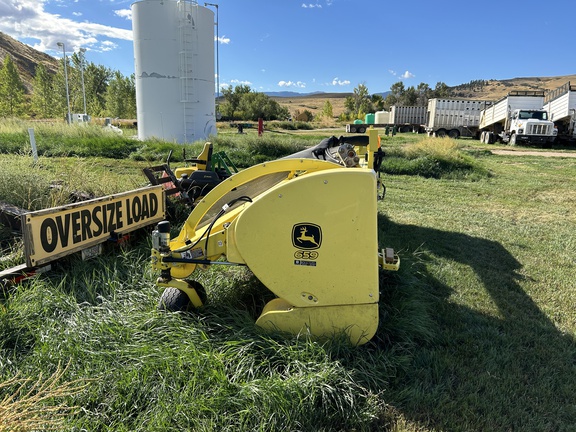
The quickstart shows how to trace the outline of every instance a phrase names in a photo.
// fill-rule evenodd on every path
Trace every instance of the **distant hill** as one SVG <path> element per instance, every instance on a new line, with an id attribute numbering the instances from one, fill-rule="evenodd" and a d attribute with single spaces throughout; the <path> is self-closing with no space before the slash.
<path id="1" fill-rule="evenodd" d="M 507 95 L 511 90 L 524 90 L 539 91 L 554 90 L 569 81 L 576 83 L 576 75 L 564 75 L 566 76 L 544 77 L 524 77 L 502 80 L 486 80 L 484 85 L 480 87 L 469 88 L 466 84 L 455 86 L 450 88 L 453 98 L 474 99 L 497 101 Z"/>
<path id="2" fill-rule="evenodd" d="M 58 59 L 36 50 L 28 45 L 24 44 L 1 32 L 0 33 L 0 65 L 3 65 L 5 57 L 8 53 L 18 70 L 21 78 L 28 90 L 31 90 L 36 66 L 43 63 L 47 70 L 55 73 L 58 68 Z"/>
<path id="3" fill-rule="evenodd" d="M 327 93 L 322 92 L 318 92 L 302 93 L 290 91 L 282 91 L 280 92 L 264 92 L 267 96 L 272 97 L 293 97 L 304 96 L 306 97 L 318 95 L 323 95 Z"/>

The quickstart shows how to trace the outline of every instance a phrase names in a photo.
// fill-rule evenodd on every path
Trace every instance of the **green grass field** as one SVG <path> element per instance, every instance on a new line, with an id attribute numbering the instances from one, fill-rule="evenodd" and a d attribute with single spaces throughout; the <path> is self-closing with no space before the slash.
<path id="1" fill-rule="evenodd" d="M 52 271 L 8 290 L 0 296 L 0 416 L 0 430 L 38 430 L 50 426 L 57 430 L 149 431 L 569 431 L 576 430 L 576 204 L 576 158 L 493 155 L 489 148 L 470 140 L 427 140 L 411 135 L 382 138 L 388 158 L 381 173 L 388 192 L 378 208 L 380 246 L 392 246 L 402 257 L 400 272 L 381 274 L 380 328 L 371 342 L 355 349 L 338 340 L 325 343 L 264 333 L 254 326 L 254 319 L 270 294 L 246 268 L 212 268 L 197 277 L 207 288 L 209 301 L 202 311 L 192 314 L 161 313 L 156 309 L 160 293 L 149 265 L 149 236 L 136 238 L 128 248 L 108 248 L 98 259 L 83 262 L 77 255 L 56 264 Z M 28 154 L 1 155 L 3 176 L 0 200 L 51 203 L 49 184 L 67 172 L 66 185 L 81 184 L 97 193 L 108 193 L 140 186 L 142 158 L 41 158 L 40 164 L 32 165 Z M 303 137 L 300 133 L 265 134 L 264 139 L 223 134 L 214 141 L 217 148 L 249 161 L 271 159 L 315 143 L 339 131 Z M 4 253 L 18 254 L 19 240 L 3 232 Z M 24 175 L 21 187 L 10 187 L 10 179 Z"/>

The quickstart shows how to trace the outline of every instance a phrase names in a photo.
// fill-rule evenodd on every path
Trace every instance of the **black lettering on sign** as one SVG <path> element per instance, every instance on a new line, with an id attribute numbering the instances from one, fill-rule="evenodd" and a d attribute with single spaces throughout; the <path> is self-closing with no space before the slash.
<path id="1" fill-rule="evenodd" d="M 140 221 L 141 217 L 142 205 L 139 197 L 137 195 L 132 201 L 132 209 L 133 219 L 136 223 Z"/>
<path id="2" fill-rule="evenodd" d="M 85 241 L 87 239 L 91 239 L 92 237 L 91 225 L 92 221 L 91 214 L 89 210 L 84 209 L 81 212 L 82 238 L 82 241 Z"/>
<path id="3" fill-rule="evenodd" d="M 115 203 L 116 213 L 115 211 L 116 217 L 116 221 L 115 226 L 116 224 L 116 229 L 120 229 L 123 228 L 122 214 L 122 201 L 118 201 Z"/>
<path id="4" fill-rule="evenodd" d="M 149 217 L 155 217 L 158 212 L 159 205 L 158 204 L 158 199 L 156 195 L 152 193 L 149 194 L 150 202 L 150 213 Z"/>
<path id="5" fill-rule="evenodd" d="M 60 242 L 63 247 L 66 247 L 68 244 L 69 235 L 70 231 L 70 220 L 71 214 L 64 214 L 64 224 L 62 221 L 62 216 L 56 216 L 56 222 L 58 226 L 58 231 Z"/>
<path id="6" fill-rule="evenodd" d="M 104 226 L 104 231 L 107 233 L 114 231 L 116 228 L 114 222 L 114 211 L 115 207 L 114 203 L 110 203 L 105 206 L 106 212 L 105 220 L 106 222 Z"/>
<path id="7" fill-rule="evenodd" d="M 142 197 L 144 198 L 142 204 L 142 212 L 141 217 L 142 219 L 149 218 L 150 216 L 150 212 L 148 200 L 146 196 Z"/>
<path id="8" fill-rule="evenodd" d="M 53 252 L 60 248 L 68 248 L 113 232 L 137 223 L 142 223 L 157 216 L 160 209 L 158 196 L 154 193 L 147 193 L 142 195 L 138 195 L 115 201 L 100 204 L 90 208 L 79 208 L 67 213 L 62 213 L 45 218 L 42 222 L 40 228 L 40 242 L 43 250 L 47 253 Z"/>
<path id="9" fill-rule="evenodd" d="M 97 228 L 97 229 L 93 231 L 94 238 L 95 237 L 97 237 L 102 234 L 103 230 L 103 224 L 101 219 L 98 215 L 98 213 L 102 214 L 102 209 L 99 205 L 92 210 L 92 219 L 95 224 Z"/>
<path id="10" fill-rule="evenodd" d="M 40 236 L 42 247 L 46 252 L 51 252 L 55 250 L 58 241 L 57 228 L 55 221 L 50 218 L 46 218 L 42 223 L 40 230 Z"/>
<path id="11" fill-rule="evenodd" d="M 80 231 L 81 227 L 80 222 L 80 214 L 79 212 L 76 212 L 72 213 L 72 221 L 73 237 L 72 235 L 73 244 L 78 244 L 81 240 L 81 236 Z"/>

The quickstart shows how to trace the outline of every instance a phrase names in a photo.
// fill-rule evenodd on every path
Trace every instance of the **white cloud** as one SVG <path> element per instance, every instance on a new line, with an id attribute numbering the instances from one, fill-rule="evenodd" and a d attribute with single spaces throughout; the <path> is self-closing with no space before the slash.
<path id="1" fill-rule="evenodd" d="M 341 80 L 337 77 L 333 79 L 331 84 L 334 86 L 345 86 L 350 84 L 351 82 L 348 80 Z"/>
<path id="2" fill-rule="evenodd" d="M 388 69 L 390 70 L 387 71 L 392 75 L 399 78 L 401 80 L 405 79 L 414 78 L 415 76 L 415 75 L 407 70 L 403 73 L 400 76 L 396 71 Z"/>
<path id="3" fill-rule="evenodd" d="M 248 81 L 243 81 L 234 79 L 230 81 L 232 85 L 233 84 L 240 85 L 244 85 L 251 86 L 252 84 L 252 82 Z"/>
<path id="4" fill-rule="evenodd" d="M 306 83 L 299 81 L 295 82 L 289 81 L 283 81 L 283 80 L 278 82 L 278 86 L 283 87 L 291 87 L 304 88 L 306 87 Z"/>
<path id="5" fill-rule="evenodd" d="M 119 10 L 115 10 L 114 13 L 114 14 L 122 18 L 124 18 L 128 20 L 132 20 L 132 13 L 131 9 L 123 9 Z"/>
<path id="6" fill-rule="evenodd" d="M 36 41 L 32 47 L 43 52 L 58 51 L 57 42 L 64 42 L 67 50 L 75 50 L 82 46 L 95 51 L 113 50 L 117 45 L 109 39 L 132 41 L 132 31 L 130 30 L 85 21 L 79 22 L 68 18 L 64 18 L 57 14 L 47 12 L 44 7 L 48 0 L 0 0 L 0 31 L 18 39 L 26 38 Z"/>
<path id="7" fill-rule="evenodd" d="M 322 5 L 317 3 L 315 4 L 311 4 L 313 3 L 307 4 L 303 3 L 302 6 L 302 8 L 322 8 Z"/>
<path id="8" fill-rule="evenodd" d="M 230 38 L 223 36 L 219 36 L 217 40 L 218 40 L 220 44 L 229 44 L 230 42 Z M 216 41 L 216 38 L 215 39 Z"/>

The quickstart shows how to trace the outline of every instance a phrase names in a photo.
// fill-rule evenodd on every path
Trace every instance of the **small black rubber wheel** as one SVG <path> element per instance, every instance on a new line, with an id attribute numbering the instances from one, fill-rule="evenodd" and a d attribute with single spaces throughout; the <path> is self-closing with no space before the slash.
<path id="1" fill-rule="evenodd" d="M 164 291 L 158 303 L 158 309 L 163 311 L 178 312 L 190 311 L 194 309 L 194 306 L 186 293 L 176 288 L 170 287 L 164 289 Z M 186 280 L 189 286 L 195 290 L 203 304 L 205 304 L 207 300 L 206 292 L 204 288 L 199 282 L 192 280 Z"/>
<path id="2" fill-rule="evenodd" d="M 174 312 L 181 312 L 188 311 L 192 308 L 192 304 L 187 294 L 180 290 L 176 288 L 168 287 L 163 292 L 158 304 L 158 309 L 163 311 Z"/>

